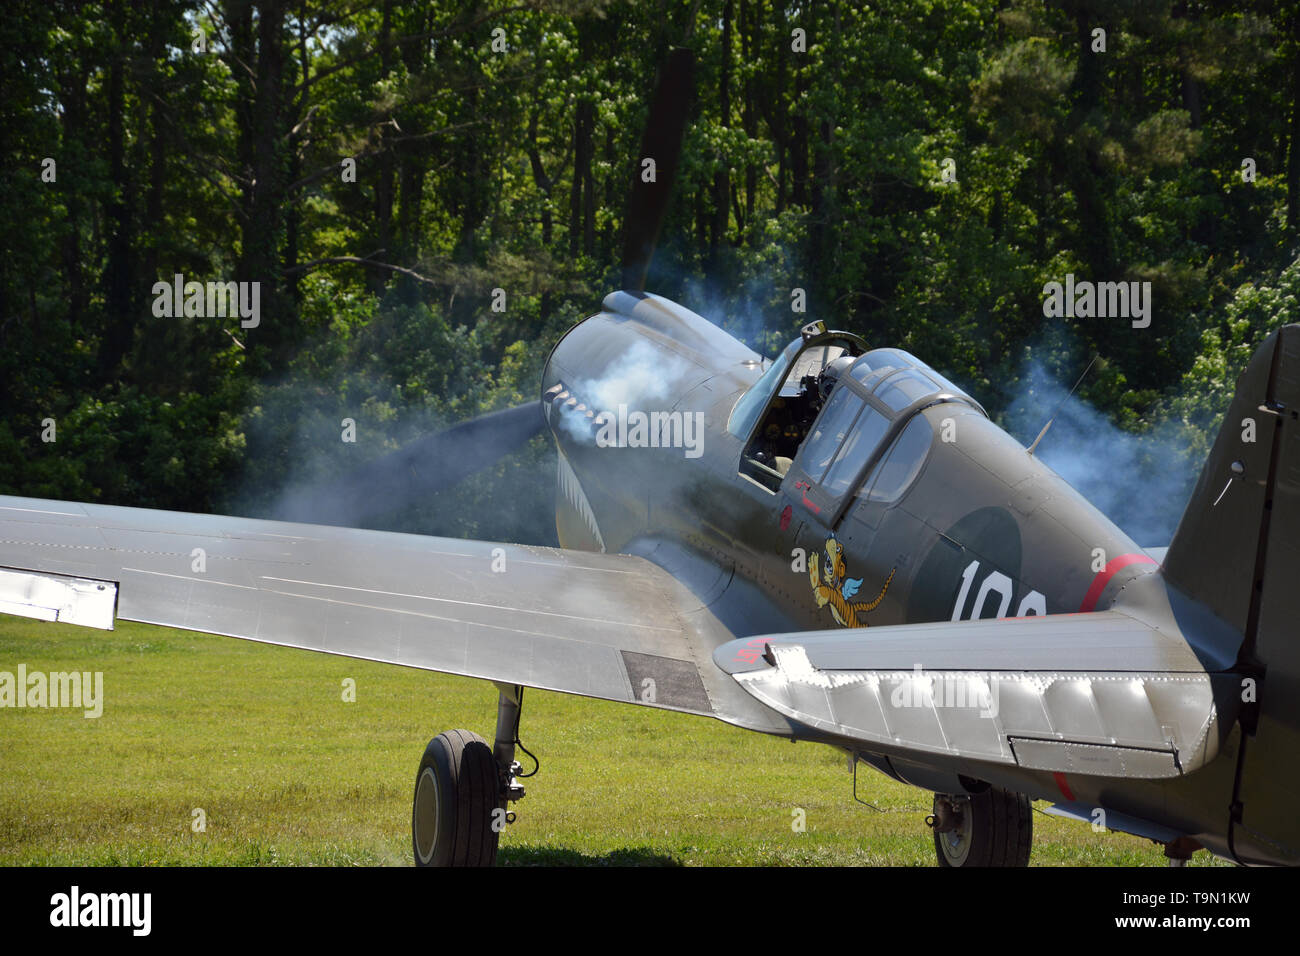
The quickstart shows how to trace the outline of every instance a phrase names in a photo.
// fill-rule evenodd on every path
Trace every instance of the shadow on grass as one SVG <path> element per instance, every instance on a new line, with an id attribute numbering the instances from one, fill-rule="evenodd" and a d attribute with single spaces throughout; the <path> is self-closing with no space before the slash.
<path id="1" fill-rule="evenodd" d="M 626 848 L 613 850 L 605 854 L 590 855 L 564 848 L 543 846 L 539 847 L 503 847 L 498 851 L 497 866 L 588 867 L 676 867 L 682 865 L 671 856 L 646 848 Z"/>

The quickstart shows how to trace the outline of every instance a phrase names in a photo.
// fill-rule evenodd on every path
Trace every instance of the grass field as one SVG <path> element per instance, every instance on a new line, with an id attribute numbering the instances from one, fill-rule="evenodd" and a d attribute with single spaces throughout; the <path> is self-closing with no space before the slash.
<path id="1" fill-rule="evenodd" d="M 496 689 L 483 682 L 124 622 L 113 632 L 103 632 L 0 616 L 0 671 L 103 671 L 105 705 L 98 720 L 71 709 L 0 709 L 0 864 L 125 865 L 409 865 L 410 806 L 415 770 L 427 740 L 440 731 L 464 726 L 490 738 L 495 720 Z M 928 795 L 860 766 L 860 795 L 886 812 L 876 812 L 851 800 L 851 775 L 839 751 L 749 733 L 703 718 L 529 690 L 521 737 L 543 762 L 503 839 L 499 861 L 507 865 L 933 865 Z M 1140 839 L 1036 814 L 1033 865 L 1165 865 L 1160 849 Z M 356 702 L 342 700 L 345 678 L 356 681 Z M 795 808 L 806 811 L 806 831 L 792 829 Z M 207 828 L 193 832 L 194 810 L 202 810 Z M 1192 865 L 1213 862 L 1199 852 Z"/>

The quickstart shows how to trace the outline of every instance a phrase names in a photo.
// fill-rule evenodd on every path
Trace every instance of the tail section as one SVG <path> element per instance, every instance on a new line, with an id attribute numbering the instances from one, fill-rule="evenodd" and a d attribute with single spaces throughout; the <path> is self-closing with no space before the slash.
<path id="1" fill-rule="evenodd" d="M 1295 548 L 1300 531 L 1300 514 L 1294 509 L 1300 488 L 1300 430 L 1295 419 L 1300 408 L 1300 326 L 1292 325 L 1275 332 L 1260 346 L 1238 380 L 1236 393 L 1164 560 L 1165 576 L 1251 640 L 1262 610 L 1259 587 L 1266 563 L 1275 578 L 1300 583 L 1300 566 Z M 1280 592 L 1272 597 L 1286 599 Z"/>
<path id="2" fill-rule="evenodd" d="M 1270 335 L 1256 352 L 1239 379 L 1235 396 L 1163 563 L 1167 580 L 1205 606 L 1243 635 L 1236 669 L 1242 674 L 1242 745 L 1238 754 L 1237 784 L 1231 808 L 1230 845 L 1241 861 L 1300 862 L 1300 821 L 1289 795 L 1300 782 L 1300 325 L 1288 325 Z"/>

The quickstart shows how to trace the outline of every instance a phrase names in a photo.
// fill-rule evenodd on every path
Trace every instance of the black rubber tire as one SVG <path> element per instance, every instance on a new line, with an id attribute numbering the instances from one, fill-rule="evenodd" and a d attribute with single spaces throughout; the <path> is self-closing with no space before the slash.
<path id="1" fill-rule="evenodd" d="M 981 792 L 968 795 L 971 827 L 968 850 L 963 859 L 954 859 L 946 849 L 944 840 L 951 835 L 934 831 L 935 851 L 940 867 L 1024 867 L 1028 865 L 1032 846 L 1032 804 L 1025 795 L 990 786 Z"/>
<path id="2" fill-rule="evenodd" d="M 467 730 L 453 730 L 437 735 L 427 746 L 417 772 L 412 814 L 412 846 L 416 866 L 490 866 L 494 864 L 500 834 L 493 826 L 493 812 L 499 805 L 499 788 L 496 762 L 491 748 L 481 736 Z"/>

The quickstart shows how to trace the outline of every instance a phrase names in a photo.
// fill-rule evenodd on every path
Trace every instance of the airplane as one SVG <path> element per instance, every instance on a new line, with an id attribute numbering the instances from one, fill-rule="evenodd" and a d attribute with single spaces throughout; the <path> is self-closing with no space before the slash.
<path id="1" fill-rule="evenodd" d="M 482 678 L 500 688 L 494 744 L 464 729 L 435 736 L 419 763 L 412 809 L 413 858 L 418 865 L 491 864 L 509 805 L 524 795 L 514 758 L 526 686 L 703 715 L 757 732 L 831 745 L 895 779 L 933 791 L 936 858 L 944 866 L 1027 865 L 1032 837 L 1031 800 L 1052 800 L 1054 812 L 1162 842 L 1174 863 L 1201 847 L 1239 863 L 1300 863 L 1300 832 L 1287 795 L 1298 747 L 1300 654 L 1294 635 L 1300 488 L 1300 324 L 1272 332 L 1243 371 L 1231 407 L 1169 548 L 1144 550 L 987 417 L 979 403 L 915 356 L 812 322 L 770 363 L 702 317 L 657 295 L 618 292 L 558 341 L 545 367 L 538 406 L 557 447 L 556 549 L 249 519 L 0 496 L 0 611 L 104 628 L 132 620 Z M 693 458 L 685 438 L 690 418 L 704 425 Z M 206 570 L 193 571 L 194 548 L 206 553 Z"/>
<path id="2" fill-rule="evenodd" d="M 1174 866 L 1202 848 L 1240 864 L 1300 864 L 1300 824 L 1288 805 L 1300 749 L 1300 645 L 1293 634 L 1300 601 L 1300 324 L 1273 331 L 1250 360 L 1169 548 L 1143 549 L 989 417 L 979 402 L 916 356 L 813 320 L 771 361 L 690 309 L 641 290 L 668 188 L 632 195 L 645 207 L 627 241 L 625 287 L 560 338 L 545 364 L 537 400 L 467 424 L 375 463 L 302 507 L 325 515 L 329 498 L 353 507 L 460 480 L 510 446 L 548 430 L 557 450 L 556 549 L 277 521 L 0 496 L 0 612 L 110 629 L 119 618 L 478 678 L 499 689 L 494 739 L 458 729 L 433 737 L 418 764 L 412 798 L 412 857 L 417 866 L 492 865 L 513 805 L 524 796 L 518 750 L 525 687 L 703 715 L 759 733 L 829 745 L 897 780 L 932 791 L 935 858 L 941 867 L 1027 866 L 1031 852 L 1033 800 L 1051 801 L 1050 812 L 1158 841 Z M 646 129 L 672 163 L 684 116 L 680 59 L 663 77 Z"/>

